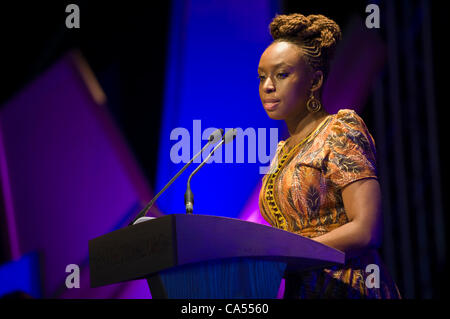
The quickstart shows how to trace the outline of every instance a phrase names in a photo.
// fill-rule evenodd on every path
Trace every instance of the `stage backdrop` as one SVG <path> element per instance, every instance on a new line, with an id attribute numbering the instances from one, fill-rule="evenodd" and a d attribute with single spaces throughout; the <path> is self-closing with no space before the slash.
<path id="1" fill-rule="evenodd" d="M 55 298 L 114 298 L 151 297 L 145 280 L 93 289 L 89 287 L 88 250 L 88 240 L 125 226 L 152 195 L 150 188 L 127 145 L 110 117 L 103 93 L 82 57 L 77 54 L 68 54 L 26 87 L 2 107 L 0 114 L 0 172 L 6 224 L 2 224 L 2 231 L 7 233 L 11 262 L 0 267 L 0 279 L 16 278 L 0 282 L 4 294 L 19 289 L 34 297 Z M 71 264 L 79 265 L 81 277 L 80 288 L 67 289 L 65 282 L 67 276 L 66 267 Z M 25 278 L 30 278 L 19 286 Z"/>
<path id="2" fill-rule="evenodd" d="M 202 139 L 212 132 L 207 128 L 241 128 L 238 139 L 244 139 L 243 153 L 235 147 L 239 142 L 235 141 L 233 149 L 226 147 L 218 151 L 217 155 L 223 162 L 206 165 L 193 177 L 191 185 L 194 196 L 194 213 L 233 217 L 238 217 L 254 191 L 263 175 L 260 174 L 260 167 L 268 165 L 267 161 L 270 154 L 270 128 L 276 133 L 282 122 L 269 120 L 259 100 L 257 70 L 260 56 L 270 41 L 268 26 L 271 20 L 278 11 L 278 1 L 270 0 L 239 1 L 235 0 L 222 2 L 194 0 L 189 1 L 173 0 L 172 16 L 167 65 L 165 99 L 158 154 L 158 166 L 156 191 L 160 190 L 184 164 L 177 161 L 173 147 L 179 142 L 191 148 L 184 155 L 187 160 L 196 153 L 207 143 Z M 164 214 L 185 213 L 184 196 L 188 176 L 198 164 L 194 164 L 158 200 L 159 205 Z M 266 147 L 258 153 L 258 142 Z M 278 137 L 272 134 L 275 139 L 275 147 Z M 181 150 L 176 154 L 183 155 Z M 183 137 L 186 143 L 181 142 Z"/>

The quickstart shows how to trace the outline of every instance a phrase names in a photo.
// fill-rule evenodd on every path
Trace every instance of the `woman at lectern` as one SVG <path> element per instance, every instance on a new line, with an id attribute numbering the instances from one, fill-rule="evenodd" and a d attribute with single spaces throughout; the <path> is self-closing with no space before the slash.
<path id="1" fill-rule="evenodd" d="M 341 37 L 340 28 L 335 22 L 322 15 L 310 15 L 292 14 L 288 15 L 277 15 L 270 24 L 270 32 L 274 40 L 261 55 L 258 69 L 260 98 L 266 111 L 270 118 L 285 121 L 290 137 L 279 143 L 269 173 L 264 176 L 259 202 L 261 214 L 271 225 L 309 238 L 342 251 L 347 255 L 345 265 L 314 271 L 289 274 L 286 279 L 285 298 L 401 298 L 399 291 L 382 262 L 376 249 L 380 246 L 382 234 L 382 223 L 380 191 L 376 170 L 375 143 L 363 120 L 352 110 L 342 109 L 336 114 L 328 114 L 321 105 L 321 89 L 329 71 L 329 64 L 336 46 Z"/>

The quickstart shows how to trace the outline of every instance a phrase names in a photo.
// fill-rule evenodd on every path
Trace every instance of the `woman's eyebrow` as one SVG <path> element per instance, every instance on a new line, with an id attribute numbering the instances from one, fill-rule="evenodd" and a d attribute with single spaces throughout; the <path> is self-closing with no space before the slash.
<path id="1" fill-rule="evenodd" d="M 275 69 L 280 67 L 281 66 L 293 67 L 293 66 L 289 64 L 284 62 L 279 62 L 281 63 L 277 63 L 271 67 Z M 258 71 L 260 70 L 264 70 L 264 68 L 262 67 L 258 67 Z"/>
<path id="2" fill-rule="evenodd" d="M 290 67 L 293 66 L 288 63 L 284 62 L 281 62 L 276 64 L 272 67 L 277 68 L 281 66 L 286 66 Z"/>

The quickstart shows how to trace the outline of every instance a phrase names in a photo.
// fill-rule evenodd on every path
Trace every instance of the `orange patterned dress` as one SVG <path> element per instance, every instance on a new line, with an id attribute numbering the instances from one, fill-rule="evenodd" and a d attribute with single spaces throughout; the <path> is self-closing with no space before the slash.
<path id="1" fill-rule="evenodd" d="M 310 238 L 327 233 L 349 221 L 344 206 L 341 191 L 346 185 L 358 180 L 368 178 L 377 178 L 374 141 L 362 119 L 353 110 L 343 109 L 336 114 L 330 115 L 304 140 L 287 152 L 284 148 L 285 141 L 280 142 L 268 173 L 264 176 L 259 201 L 260 211 L 263 217 L 273 226 Z M 285 298 L 400 298 L 400 293 L 383 264 L 376 250 L 371 249 L 361 256 L 346 260 L 345 265 L 314 271 L 286 274 Z M 372 279 L 374 272 L 373 268 L 366 269 L 368 265 L 378 265 L 379 275 L 378 286 Z M 366 280 L 371 273 L 372 284 L 366 286 Z"/>

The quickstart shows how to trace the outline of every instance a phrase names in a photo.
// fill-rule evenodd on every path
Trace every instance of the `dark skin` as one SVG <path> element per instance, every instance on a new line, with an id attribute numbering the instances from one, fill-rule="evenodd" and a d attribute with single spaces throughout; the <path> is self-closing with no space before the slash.
<path id="1" fill-rule="evenodd" d="M 281 41 L 272 43 L 263 53 L 259 63 L 258 72 L 260 80 L 259 91 L 263 105 L 269 117 L 276 120 L 285 120 L 290 136 L 286 143 L 288 149 L 303 139 L 311 132 L 324 120 L 328 113 L 323 110 L 313 114 L 307 110 L 306 104 L 311 94 L 320 101 L 320 92 L 323 82 L 323 71 L 312 69 L 308 64 L 299 46 L 289 42 Z M 359 255 L 368 249 L 380 247 L 382 232 L 381 193 L 378 181 L 374 179 L 362 179 L 348 185 L 342 189 L 342 195 L 344 206 L 349 222 L 323 235 L 313 238 L 316 241 L 337 249 L 346 253 L 346 259 Z"/>

